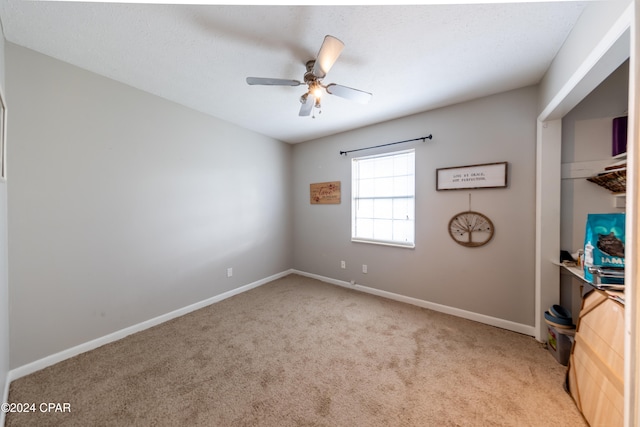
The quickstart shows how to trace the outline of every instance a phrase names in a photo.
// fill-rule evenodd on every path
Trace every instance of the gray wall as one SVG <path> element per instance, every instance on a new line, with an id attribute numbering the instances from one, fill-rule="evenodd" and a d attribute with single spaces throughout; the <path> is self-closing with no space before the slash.
<path id="1" fill-rule="evenodd" d="M 11 368 L 19 366 L 289 269 L 292 263 L 291 240 L 291 146 L 273 140 L 15 45 L 6 44 L 7 97 L 12 109 L 9 136 L 10 179 L 8 191 L 10 326 Z M 233 277 L 226 278 L 226 268 L 233 267 Z M 1 186 L 0 209 L 4 206 Z"/>
<path id="2" fill-rule="evenodd" d="M 302 144 L 293 146 L 294 269 L 344 281 L 354 280 L 361 285 L 526 325 L 534 325 L 535 168 L 537 87 L 528 87 Z M 350 159 L 355 155 L 374 154 L 379 149 L 340 156 L 339 151 L 377 145 L 424 136 L 433 133 L 433 140 L 389 147 L 385 151 L 416 147 L 416 248 L 409 249 L 350 242 Z M 495 162 L 509 161 L 509 186 L 505 189 L 460 190 L 439 192 L 435 190 L 435 168 Z M 472 209 L 486 214 L 494 223 L 496 230 L 494 238 L 489 244 L 479 248 L 467 248 L 454 243 L 448 234 L 447 225 L 453 215 L 468 209 L 468 196 L 472 194 Z M 312 182 L 342 181 L 342 202 L 338 205 L 309 205 L 309 186 Z M 362 264 L 368 264 L 368 274 L 362 273 Z M 340 260 L 345 260 L 348 268 L 340 269 Z"/>
<path id="3" fill-rule="evenodd" d="M 10 366 L 9 361 L 9 320 L 8 287 L 7 222 L 7 186 L 5 181 L 0 181 L 0 384 L 9 384 L 6 382 Z M 0 83 L 2 86 L 2 91 L 6 97 L 5 83 L 4 37 L 0 38 Z M 0 413 L 0 424 L 4 418 L 4 415 Z M 2 390 L 4 394 L 4 386 Z"/>

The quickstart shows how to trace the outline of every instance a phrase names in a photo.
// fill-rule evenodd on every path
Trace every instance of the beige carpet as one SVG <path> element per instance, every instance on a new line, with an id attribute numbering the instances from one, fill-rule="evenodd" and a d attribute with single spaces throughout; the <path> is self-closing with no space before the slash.
<path id="1" fill-rule="evenodd" d="M 9 413 L 6 426 L 342 426 L 586 426 L 569 395 L 562 388 L 565 370 L 538 341 L 523 335 L 347 289 L 296 275 L 291 275 L 14 381 L 10 386 L 9 402 L 46 403 L 70 403 L 71 413 Z"/>

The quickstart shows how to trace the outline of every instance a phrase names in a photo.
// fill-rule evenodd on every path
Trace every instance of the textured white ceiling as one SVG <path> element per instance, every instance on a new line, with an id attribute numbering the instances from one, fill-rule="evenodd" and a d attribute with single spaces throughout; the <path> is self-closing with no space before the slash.
<path id="1" fill-rule="evenodd" d="M 0 15 L 6 40 L 56 58 L 255 131 L 292 144 L 511 89 L 538 83 L 581 13 L 590 2 L 569 1 L 440 5 L 373 6 L 244 6 L 53 2 L 13 0 L 0 0 Z M 362 105 L 334 96 L 324 96 L 321 114 L 311 117 L 298 117 L 299 99 L 307 87 L 248 86 L 244 79 L 248 76 L 302 80 L 306 61 L 313 59 L 327 33 L 346 43 L 343 52 L 323 82 L 340 84 L 373 93 L 371 103 Z"/>

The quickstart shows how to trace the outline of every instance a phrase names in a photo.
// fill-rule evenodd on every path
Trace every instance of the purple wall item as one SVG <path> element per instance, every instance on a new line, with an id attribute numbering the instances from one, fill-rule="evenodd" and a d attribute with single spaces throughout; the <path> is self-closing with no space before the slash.
<path id="1" fill-rule="evenodd" d="M 622 117 L 613 118 L 612 148 L 612 156 L 618 155 L 622 153 L 626 153 L 627 147 L 627 127 L 628 119 L 627 115 Z"/>

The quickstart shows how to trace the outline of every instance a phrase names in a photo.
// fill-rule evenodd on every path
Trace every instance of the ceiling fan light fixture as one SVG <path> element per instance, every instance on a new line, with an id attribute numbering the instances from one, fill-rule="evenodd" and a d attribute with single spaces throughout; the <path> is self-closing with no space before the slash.
<path id="1" fill-rule="evenodd" d="M 322 95 L 322 86 L 318 83 L 316 83 L 312 85 L 311 84 L 310 91 L 316 99 L 316 101 L 317 103 Z"/>

